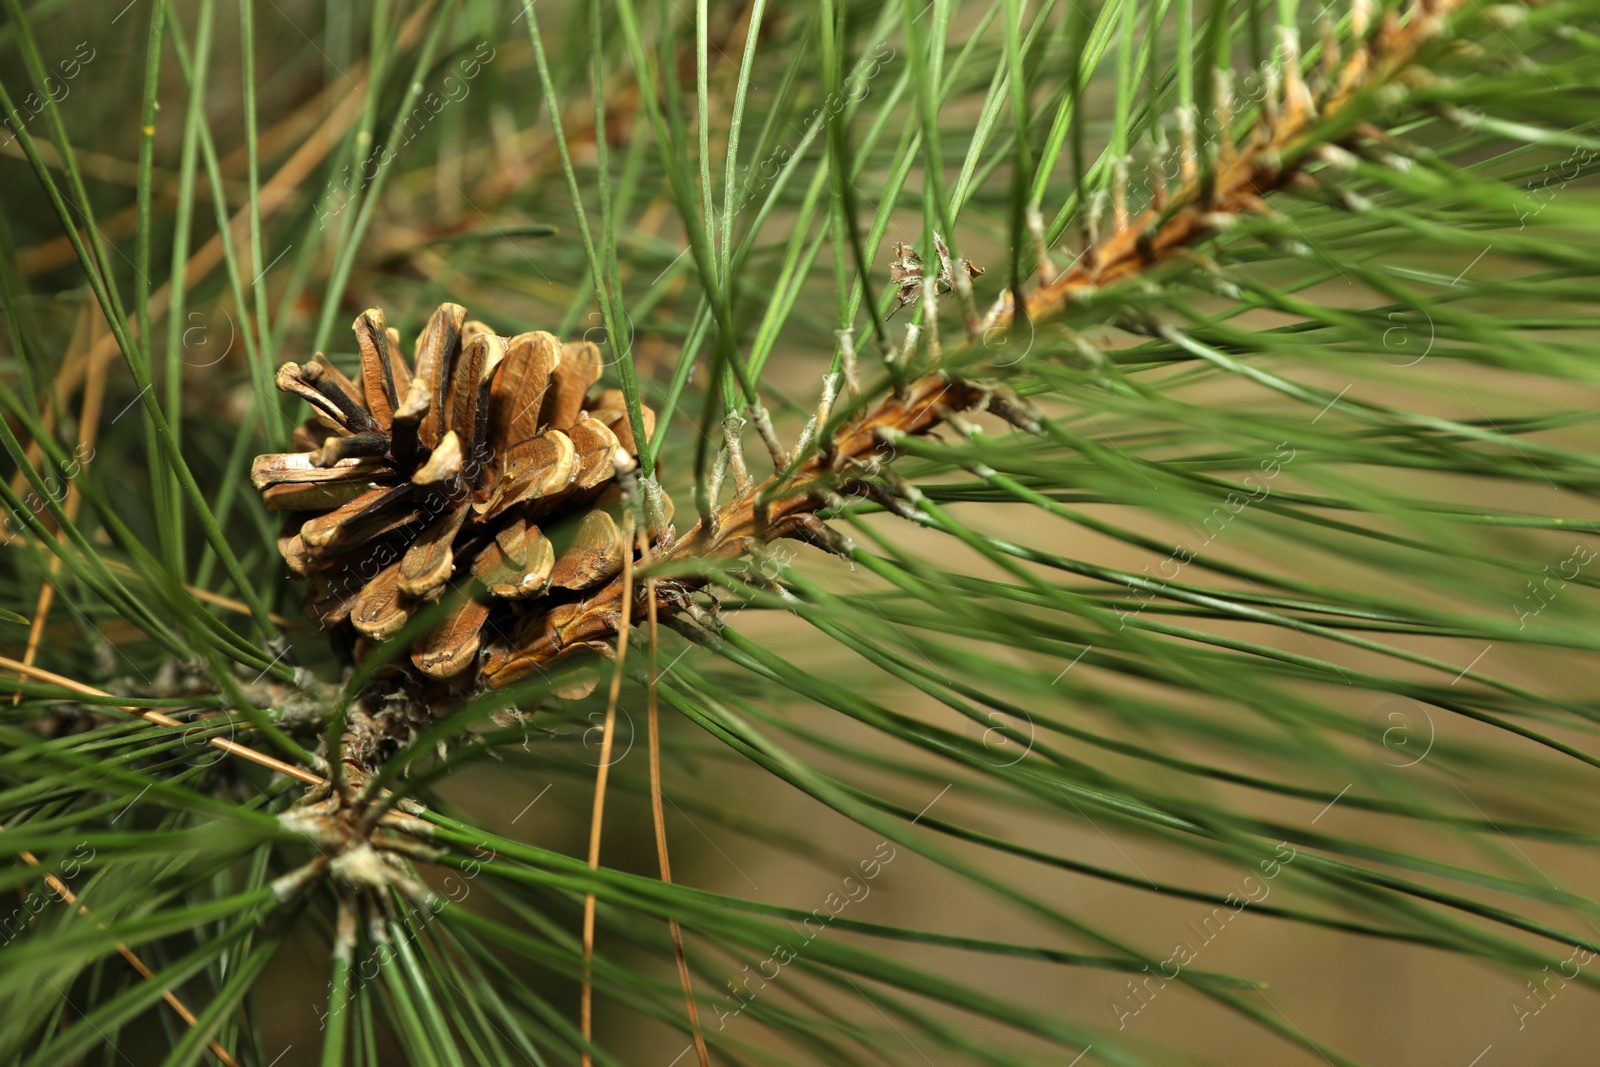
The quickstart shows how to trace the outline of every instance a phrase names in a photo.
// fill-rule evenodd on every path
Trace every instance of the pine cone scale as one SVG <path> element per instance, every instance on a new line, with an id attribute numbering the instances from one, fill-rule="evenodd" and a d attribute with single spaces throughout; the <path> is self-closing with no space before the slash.
<path id="1" fill-rule="evenodd" d="M 389 332 L 382 310 L 372 309 L 358 317 L 355 324 L 355 332 L 361 356 L 362 380 L 368 408 L 375 420 L 382 424 L 392 423 L 393 413 L 401 403 L 400 388 L 410 382 L 410 373 L 399 356 L 389 343 Z"/>
<path id="2" fill-rule="evenodd" d="M 416 356 L 416 380 L 423 382 L 428 402 L 428 410 L 421 422 L 419 435 L 422 445 L 431 449 L 438 445 L 445 431 L 447 392 L 451 379 L 454 361 L 460 346 L 460 332 L 465 322 L 466 310 L 459 305 L 446 303 L 434 312 L 418 341 Z"/>

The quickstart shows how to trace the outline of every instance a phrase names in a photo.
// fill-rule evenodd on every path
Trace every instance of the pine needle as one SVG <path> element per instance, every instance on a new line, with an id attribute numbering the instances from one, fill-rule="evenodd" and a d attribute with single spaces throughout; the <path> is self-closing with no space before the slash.
<path id="1" fill-rule="evenodd" d="M 42 878 L 68 906 L 76 905 L 78 914 L 95 922 L 97 927 L 104 929 L 105 925 L 95 918 L 88 907 L 78 903 L 76 895 L 52 873 L 46 872 Z M 154 980 L 154 973 L 127 945 L 119 941 L 116 946 L 119 955 L 146 981 Z M 178 997 L 169 990 L 163 990 L 161 996 L 171 1009 L 191 1029 L 199 1024 L 194 1015 Z M 238 1061 L 214 1039 L 208 1039 L 207 1046 L 226 1067 L 239 1067 Z M 24 850 L 18 853 L 26 863 L 33 867 L 41 867 L 40 862 L 31 852 Z"/>

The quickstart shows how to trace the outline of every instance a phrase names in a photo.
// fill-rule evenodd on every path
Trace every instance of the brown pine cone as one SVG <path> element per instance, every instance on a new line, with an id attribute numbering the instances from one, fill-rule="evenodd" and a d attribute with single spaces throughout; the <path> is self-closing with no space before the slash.
<path id="1" fill-rule="evenodd" d="M 309 364 L 286 363 L 277 374 L 278 388 L 304 398 L 317 413 L 296 431 L 297 452 L 259 456 L 251 475 L 269 510 L 294 511 L 297 524 L 278 544 L 292 574 L 310 580 L 306 611 L 323 628 L 350 625 L 361 635 L 357 655 L 398 632 L 421 607 L 454 590 L 467 595 L 435 626 L 411 643 L 410 662 L 424 675 L 462 688 L 494 678 L 479 668 L 486 657 L 500 663 L 517 655 L 508 636 L 535 618 L 573 609 L 588 591 L 620 573 L 626 547 L 615 516 L 622 501 L 616 471 L 633 469 L 638 451 L 619 390 L 588 396 L 602 371 L 600 352 L 592 342 L 563 342 L 543 331 L 503 339 L 456 304 L 444 304 L 433 314 L 415 346 L 415 378 L 400 353 L 400 338 L 378 309 L 366 310 L 353 324 L 361 354 L 360 383 L 352 382 L 319 353 Z M 655 416 L 645 408 L 646 432 Z"/>

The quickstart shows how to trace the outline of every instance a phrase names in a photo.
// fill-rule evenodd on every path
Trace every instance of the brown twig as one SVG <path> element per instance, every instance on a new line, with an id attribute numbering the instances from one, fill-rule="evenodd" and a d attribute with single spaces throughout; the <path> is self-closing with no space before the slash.
<path id="1" fill-rule="evenodd" d="M 80 447 L 88 445 L 92 456 L 97 438 L 106 385 L 106 366 L 103 362 L 89 377 L 80 406 L 78 430 Z M 55 580 L 61 569 L 62 558 L 53 554 L 48 565 L 45 580 L 41 586 L 23 657 L 23 663 L 30 666 L 35 662 L 56 591 Z M 75 479 L 69 481 L 63 512 L 69 524 L 75 522 L 82 500 L 78 484 Z M 95 316 L 84 315 L 90 344 L 98 331 Z M 65 545 L 68 539 L 64 529 L 58 532 L 58 540 Z M 14 704 L 20 703 L 20 690 L 14 697 Z"/>
<path id="2" fill-rule="evenodd" d="M 625 628 L 619 636 L 613 673 L 609 690 L 593 803 L 587 861 L 589 869 L 598 870 L 605 800 L 614 738 L 614 730 L 628 643 L 628 633 Z M 585 895 L 582 935 L 583 966 L 580 999 L 580 1025 L 585 1046 L 581 1052 L 582 1067 L 591 1067 L 592 1061 L 588 1046 L 592 1041 L 592 1019 L 593 997 L 591 965 L 593 953 L 597 895 L 591 892 Z M 622 611 L 625 616 L 631 612 L 633 560 L 632 550 L 625 550 L 623 554 L 622 595 Z M 624 544 L 631 544 L 632 512 L 626 513 Z"/>
<path id="3" fill-rule="evenodd" d="M 1077 295 L 1126 278 L 1172 258 L 1227 225 L 1231 217 L 1265 210 L 1264 197 L 1294 181 L 1319 145 L 1336 142 L 1357 120 L 1350 106 L 1363 95 L 1397 80 L 1415 61 L 1420 50 L 1436 37 L 1446 14 L 1464 5 L 1465 0 L 1421 0 L 1407 24 L 1384 23 L 1372 42 L 1362 44 L 1345 63 L 1332 93 L 1315 107 L 1299 78 L 1287 79 L 1286 99 L 1274 120 L 1257 125 L 1237 151 L 1225 152 L 1211 178 L 1209 197 L 1204 174 L 1185 181 L 1162 210 L 1150 209 L 1119 229 L 1070 270 L 1027 295 L 1026 311 L 1034 321 L 1059 313 Z"/>
<path id="4" fill-rule="evenodd" d="M 219 737 L 207 739 L 207 744 L 230 754 L 246 759 L 312 786 L 326 785 L 326 780 L 312 772 L 292 765 L 248 747 Z M 86 695 L 101 697 L 112 696 L 107 692 L 63 676 L 0 655 L 0 669 L 12 671 L 23 677 L 32 677 Z M 134 715 L 154 724 L 165 726 L 183 726 L 182 722 L 155 710 L 117 705 L 111 705 L 115 709 Z"/>
<path id="5" fill-rule="evenodd" d="M 209 603 L 240 615 L 250 615 L 251 611 L 248 605 L 241 601 L 185 582 L 182 587 L 184 591 L 205 603 Z M 277 625 L 285 629 L 308 631 L 313 629 L 304 618 L 292 618 L 276 612 L 269 612 L 268 617 Z M 103 564 L 112 572 L 124 577 L 144 580 L 144 576 L 125 563 L 114 559 L 103 559 Z M 30 534 L 24 532 L 12 541 L 0 543 L 0 547 L 27 544 Z"/>
<path id="6" fill-rule="evenodd" d="M 647 688 L 647 724 L 653 822 L 661 881 L 669 886 L 672 882 L 662 800 L 658 693 L 659 663 L 658 601 L 655 577 L 646 578 L 649 657 Z M 676 917 L 669 917 L 668 922 L 678 972 L 700 1067 L 709 1067 L 709 1055 L 700 1023 L 680 925 Z M 640 550 L 648 554 L 648 543 L 641 533 Z"/>
<path id="7" fill-rule="evenodd" d="M 745 486 L 717 510 L 715 525 L 697 524 L 658 559 L 673 562 L 691 559 L 722 560 L 739 557 L 752 547 L 781 537 L 803 535 L 814 523 L 814 513 L 825 505 L 830 485 L 860 468 L 874 469 L 888 453 L 886 434 L 924 434 L 944 420 L 946 412 L 976 407 L 987 393 L 983 387 L 934 373 L 910 383 L 904 396 L 891 395 L 874 408 L 857 414 L 835 432 L 827 448 L 812 455 L 780 488 L 775 477 Z M 535 672 L 579 647 L 608 651 L 623 618 L 632 619 L 637 607 L 625 612 L 620 609 L 628 583 L 620 576 L 579 605 L 566 605 L 537 620 L 518 635 L 516 652 L 489 679 L 499 687 Z M 757 506 L 764 493 L 766 505 Z"/>

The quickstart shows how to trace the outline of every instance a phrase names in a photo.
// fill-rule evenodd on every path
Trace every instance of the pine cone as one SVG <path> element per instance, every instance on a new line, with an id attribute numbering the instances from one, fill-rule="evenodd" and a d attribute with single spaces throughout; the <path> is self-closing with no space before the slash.
<path id="1" fill-rule="evenodd" d="M 619 390 L 588 395 L 602 371 L 599 349 L 592 342 L 563 342 L 541 331 L 504 339 L 451 303 L 434 312 L 415 346 L 415 378 L 400 353 L 400 338 L 378 309 L 366 310 L 353 324 L 361 355 L 361 383 L 352 382 L 319 353 L 309 364 L 286 363 L 277 374 L 277 387 L 304 398 L 317 413 L 295 432 L 299 452 L 258 456 L 251 475 L 269 510 L 294 512 L 298 527 L 278 541 L 291 573 L 310 580 L 306 612 L 323 627 L 354 626 L 358 656 L 399 631 L 418 610 L 454 589 L 470 594 L 411 645 L 410 661 L 423 675 L 463 688 L 494 677 L 479 664 L 516 659 L 512 635 L 554 612 L 574 613 L 587 591 L 614 578 L 623 568 L 624 540 L 614 516 L 622 501 L 616 471 L 633 469 L 638 451 Z M 646 433 L 653 427 L 654 413 L 645 408 Z"/>

